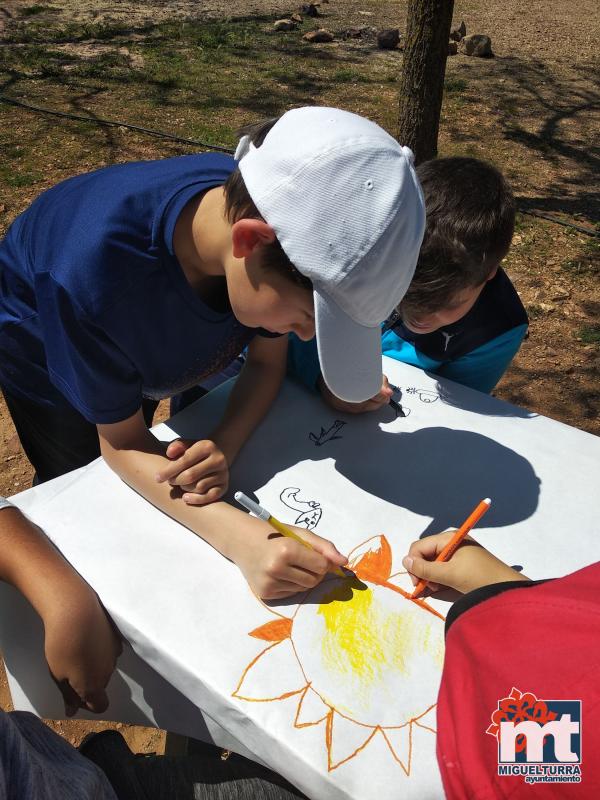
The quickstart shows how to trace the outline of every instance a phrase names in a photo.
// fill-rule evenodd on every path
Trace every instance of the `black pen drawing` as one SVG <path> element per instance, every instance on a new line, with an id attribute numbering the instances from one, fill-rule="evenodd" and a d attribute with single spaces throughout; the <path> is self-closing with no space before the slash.
<path id="1" fill-rule="evenodd" d="M 432 403 L 439 399 L 439 393 L 431 391 L 419 389 L 415 387 L 410 387 L 405 390 L 407 394 L 417 395 L 420 401 L 424 403 Z"/>
<path id="2" fill-rule="evenodd" d="M 280 499 L 287 507 L 300 513 L 294 524 L 300 526 L 304 527 L 309 530 L 314 530 L 319 522 L 322 514 L 322 509 L 319 503 L 313 500 L 307 501 L 299 500 L 297 496 L 301 489 L 294 487 L 290 487 L 283 490 L 280 495 Z"/>
<path id="3" fill-rule="evenodd" d="M 396 400 L 395 403 L 392 407 L 395 412 L 395 418 L 404 418 L 410 415 L 411 411 L 409 407 L 402 405 Z"/>
<path id="4" fill-rule="evenodd" d="M 342 438 L 338 433 L 347 422 L 336 420 L 327 430 L 322 427 L 319 436 L 311 432 L 308 435 L 309 439 L 317 446 L 321 446 L 326 443 L 338 439 Z"/>

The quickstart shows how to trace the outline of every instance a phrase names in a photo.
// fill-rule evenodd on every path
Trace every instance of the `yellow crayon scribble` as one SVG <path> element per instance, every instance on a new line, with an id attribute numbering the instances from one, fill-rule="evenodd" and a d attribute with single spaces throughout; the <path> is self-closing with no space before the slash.
<path id="1" fill-rule="evenodd" d="M 323 662 L 325 667 L 340 674 L 350 673 L 359 678 L 361 684 L 373 684 L 382 679 L 384 670 L 391 667 L 403 673 L 408 672 L 408 665 L 417 636 L 414 616 L 388 610 L 375 597 L 372 589 L 365 587 L 361 589 L 351 587 L 352 599 L 348 601 L 347 588 L 343 599 L 336 599 L 336 589 L 324 598 L 317 611 L 324 617 L 326 632 L 322 642 Z"/>
<path id="2" fill-rule="evenodd" d="M 444 658 L 444 640 L 437 635 L 434 636 L 434 632 L 431 626 L 424 625 L 420 632 L 420 640 L 419 645 L 420 649 L 429 652 L 434 661 L 440 668 L 443 666 Z"/>
<path id="3" fill-rule="evenodd" d="M 307 594 L 291 617 L 279 615 L 249 632 L 251 636 L 269 643 L 246 667 L 233 694 L 236 698 L 250 702 L 272 702 L 300 695 L 293 726 L 299 731 L 325 723 L 325 741 L 328 771 L 334 771 L 361 754 L 375 736 L 387 745 L 396 763 L 406 776 L 410 776 L 413 753 L 413 731 L 436 733 L 433 717 L 435 693 L 444 656 L 442 614 L 422 599 L 412 600 L 407 590 L 391 581 L 402 573 L 391 574 L 393 559 L 387 538 L 383 535 L 366 540 L 351 551 L 348 564 L 355 575 L 338 580 L 329 579 Z M 266 680 L 265 660 L 277 660 L 267 668 L 281 671 L 285 653 L 290 660 L 295 659 L 300 670 L 289 689 L 275 697 L 271 687 L 261 692 L 257 684 L 272 684 Z"/>

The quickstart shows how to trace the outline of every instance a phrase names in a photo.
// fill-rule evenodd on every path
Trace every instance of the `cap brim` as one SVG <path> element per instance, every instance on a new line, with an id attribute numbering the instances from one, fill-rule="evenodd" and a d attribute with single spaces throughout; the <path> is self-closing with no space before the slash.
<path id="1" fill-rule="evenodd" d="M 330 391 L 339 398 L 348 402 L 362 402 L 371 398 L 379 392 L 382 382 L 381 328 L 363 326 L 354 321 L 328 296 L 315 287 L 314 294 L 316 335 L 321 371 L 325 382 Z"/>

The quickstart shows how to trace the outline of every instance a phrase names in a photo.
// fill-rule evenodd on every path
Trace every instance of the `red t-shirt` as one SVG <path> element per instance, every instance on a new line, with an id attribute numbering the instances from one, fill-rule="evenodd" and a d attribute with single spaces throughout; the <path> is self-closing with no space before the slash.
<path id="1" fill-rule="evenodd" d="M 600 798 L 600 562 L 565 577 L 526 588 L 512 589 L 477 605 L 458 617 L 448 631 L 444 669 L 438 702 L 438 728 L 437 755 L 446 794 L 450 800 L 483 800 L 499 798 L 578 798 L 585 800 Z M 531 693 L 536 701 L 559 700 L 581 700 L 581 783 L 526 783 L 523 775 L 498 775 L 498 739 L 485 731 L 493 724 L 491 716 L 502 699 L 509 696 L 502 706 L 511 712 L 501 711 L 497 717 L 518 721 L 513 715 L 516 706 L 525 721 L 537 712 L 544 714 L 544 707 L 518 695 Z"/>

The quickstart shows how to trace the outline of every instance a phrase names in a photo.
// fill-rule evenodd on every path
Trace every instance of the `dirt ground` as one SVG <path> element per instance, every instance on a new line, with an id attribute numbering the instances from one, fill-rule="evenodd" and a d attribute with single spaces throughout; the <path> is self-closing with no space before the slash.
<path id="1" fill-rule="evenodd" d="M 598 234 L 600 142 L 600 72 L 597 61 L 597 45 L 600 28 L 597 0 L 581 0 L 575 4 L 557 0 L 532 0 L 525 5 L 517 0 L 460 0 L 455 3 L 455 25 L 464 19 L 469 33 L 488 33 L 496 56 L 489 60 L 449 57 L 439 145 L 440 155 L 468 154 L 492 160 L 502 168 L 514 186 L 521 210 L 512 249 L 505 264 L 528 309 L 531 322 L 529 337 L 495 393 L 499 397 L 596 435 L 600 433 L 599 409 L 600 337 L 599 240 L 581 231 L 532 216 L 531 212 L 546 214 Z M 234 0 L 205 2 L 113 1 L 108 7 L 94 0 L 55 0 L 43 4 L 49 20 L 124 22 L 135 32 L 121 48 L 127 49 L 139 31 L 162 20 L 284 16 L 297 9 L 295 3 Z M 401 52 L 377 52 L 370 41 L 342 39 L 342 31 L 353 26 L 405 28 L 406 3 L 381 0 L 333 0 L 320 6 L 322 17 L 317 24 L 336 33 L 336 41 L 322 52 L 353 68 L 368 59 L 391 71 L 400 69 Z M 5 407 L 0 400 L 0 494 L 11 495 L 30 486 L 32 474 Z M 369 90 L 390 100 L 371 115 L 394 132 L 394 85 L 365 88 L 352 80 L 343 85 L 323 87 L 317 99 L 370 114 Z M 0 232 L 45 187 L 66 176 L 58 153 L 36 186 L 3 184 L 0 199 Z M 172 150 L 144 139 L 124 136 L 111 142 L 119 160 L 175 154 Z M 135 750 L 160 751 L 165 737 L 159 731 L 121 726 Z M 0 9 L 0 41 L 29 7 L 29 3 L 5 1 Z M 55 728 L 75 744 L 93 725 L 78 720 L 55 723 Z M 93 40 L 59 46 L 91 55 L 113 45 Z M 107 156 L 98 159 L 92 154 L 82 159 L 81 170 L 105 164 Z M 0 669 L 0 707 L 11 707 L 6 685 Z M 26 112 L 11 110 L 10 124 L 26 125 Z M 283 111 L 289 86 L 283 85 L 280 103 Z"/>

